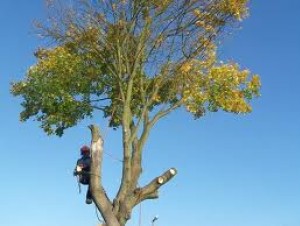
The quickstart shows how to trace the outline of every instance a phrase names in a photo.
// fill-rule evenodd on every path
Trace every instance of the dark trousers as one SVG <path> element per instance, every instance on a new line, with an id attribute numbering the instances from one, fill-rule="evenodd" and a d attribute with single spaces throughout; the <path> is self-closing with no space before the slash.
<path id="1" fill-rule="evenodd" d="M 88 187 L 86 195 L 86 199 L 92 199 L 91 188 L 90 190 L 90 185 L 88 185 Z"/>
<path id="2" fill-rule="evenodd" d="M 90 186 L 90 176 L 88 172 L 83 172 L 80 177 L 80 183 L 88 186 L 87 192 L 86 195 L 86 199 L 92 199 L 92 196 Z"/>

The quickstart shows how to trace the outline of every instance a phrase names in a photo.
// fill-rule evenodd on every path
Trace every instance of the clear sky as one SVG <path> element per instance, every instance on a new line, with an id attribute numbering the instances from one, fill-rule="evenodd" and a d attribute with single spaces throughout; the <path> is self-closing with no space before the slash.
<path id="1" fill-rule="evenodd" d="M 151 136 L 145 151 L 142 185 L 170 167 L 175 166 L 180 172 L 172 181 L 163 187 L 158 200 L 145 202 L 138 208 L 128 226 L 138 226 L 140 211 L 142 226 L 149 226 L 152 218 L 159 214 L 158 226 L 300 226 L 300 220 L 300 39 L 300 2 L 296 0 L 276 0 L 274 1 L 251 1 L 251 16 L 243 23 L 242 28 L 226 39 L 221 50 L 221 59 L 226 60 L 235 60 L 255 73 L 260 74 L 263 84 L 261 97 L 253 102 L 254 113 L 246 116 L 236 116 L 222 112 L 208 114 L 205 118 L 195 121 L 183 111 L 176 112 L 156 127 Z M 74 128 L 68 130 L 63 138 L 47 137 L 33 120 L 22 124 L 18 121 L 20 109 L 20 100 L 12 97 L 9 92 L 10 82 L 22 78 L 26 70 L 35 61 L 32 53 L 42 42 L 32 33 L 32 20 L 45 17 L 45 8 L 42 0 L 1 0 L 0 7 L 0 98 L 1 114 L 0 150 L 1 154 L 0 211 L 0 226 L 97 226 L 97 220 L 94 207 L 84 204 L 84 194 L 78 194 L 77 185 L 72 173 L 81 145 L 90 142 L 90 134 L 86 126 L 91 122 L 87 120 Z M 105 155 L 104 176 L 104 183 L 110 196 L 114 195 L 118 186 L 121 166 L 119 162 Z M 109 129 L 100 116 L 91 121 L 100 124 L 105 137 L 105 151 L 119 157 L 121 152 L 120 134 Z"/>

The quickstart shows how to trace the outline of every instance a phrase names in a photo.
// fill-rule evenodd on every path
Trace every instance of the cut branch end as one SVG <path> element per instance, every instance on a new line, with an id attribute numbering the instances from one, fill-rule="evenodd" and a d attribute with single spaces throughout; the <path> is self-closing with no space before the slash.
<path id="1" fill-rule="evenodd" d="M 163 177 L 158 177 L 157 182 L 159 184 L 163 184 L 164 180 Z"/>
<path id="2" fill-rule="evenodd" d="M 177 170 L 175 168 L 171 168 L 169 171 L 172 176 L 173 174 L 173 176 L 177 174 Z"/>

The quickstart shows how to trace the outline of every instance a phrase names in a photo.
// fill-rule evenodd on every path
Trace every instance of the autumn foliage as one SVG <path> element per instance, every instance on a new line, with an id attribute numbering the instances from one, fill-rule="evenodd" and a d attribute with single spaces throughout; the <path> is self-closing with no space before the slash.
<path id="1" fill-rule="evenodd" d="M 133 118 L 138 119 L 142 117 L 143 107 L 147 106 L 145 111 L 150 112 L 158 107 L 165 109 L 183 106 L 197 118 L 203 116 L 206 111 L 216 111 L 220 109 L 235 113 L 247 113 L 251 111 L 249 100 L 259 95 L 260 81 L 257 75 L 252 76 L 249 70 L 240 68 L 237 63 L 222 64 L 217 58 L 217 43 L 222 32 L 248 15 L 247 0 L 199 1 L 173 1 L 169 0 L 157 1 L 114 1 L 110 0 L 91 4 L 76 5 L 66 10 L 66 15 L 57 19 L 54 6 L 50 4 L 49 9 L 54 11 L 49 24 L 40 27 L 41 34 L 56 41 L 58 46 L 46 48 L 39 48 L 35 54 L 37 60 L 36 64 L 30 67 L 24 80 L 14 84 L 12 89 L 13 93 L 24 97 L 23 105 L 24 109 L 21 115 L 21 121 L 26 120 L 31 117 L 36 117 L 45 131 L 49 134 L 55 132 L 60 136 L 64 129 L 73 126 L 82 119 L 92 115 L 93 110 L 101 110 L 110 121 L 110 126 L 117 128 L 120 124 L 127 90 L 130 89 L 130 106 Z"/>

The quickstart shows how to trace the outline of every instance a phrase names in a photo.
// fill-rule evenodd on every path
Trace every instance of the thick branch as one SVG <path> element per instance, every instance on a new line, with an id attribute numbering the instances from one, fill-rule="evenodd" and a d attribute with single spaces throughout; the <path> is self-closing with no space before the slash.
<path id="1" fill-rule="evenodd" d="M 132 180 L 131 178 L 132 183 L 132 187 L 136 186 L 142 170 L 141 162 L 142 158 L 142 151 L 151 129 L 157 121 L 161 118 L 165 116 L 178 107 L 183 102 L 180 100 L 176 103 L 168 108 L 160 111 L 155 115 L 151 121 L 149 121 L 148 114 L 148 106 L 150 106 L 153 102 L 153 97 L 157 94 L 159 90 L 158 84 L 153 92 L 153 96 L 148 101 L 144 107 L 142 111 L 141 119 L 143 119 L 144 123 L 141 135 L 139 139 L 138 140 L 137 144 L 133 150 L 132 160 L 131 164 L 132 174 Z M 132 135 L 133 138 L 136 138 L 136 134 L 138 129 L 139 129 L 139 122 L 138 120 L 138 124 L 134 131 Z"/>
<path id="2" fill-rule="evenodd" d="M 112 204 L 106 194 L 101 182 L 102 165 L 103 153 L 103 140 L 100 135 L 99 128 L 94 125 L 90 125 L 89 127 L 91 130 L 92 139 L 91 144 L 91 157 L 92 161 L 90 175 L 90 188 L 92 193 L 92 197 L 95 204 L 99 210 L 101 214 L 107 225 L 112 226 L 118 226 L 120 225 L 112 210 Z"/>
<path id="3" fill-rule="evenodd" d="M 130 187 L 131 181 L 131 158 L 132 144 L 130 143 L 131 131 L 130 127 L 130 123 L 132 119 L 132 116 L 128 102 L 127 100 L 124 105 L 124 109 L 122 121 L 122 128 L 123 150 L 123 158 L 122 177 L 120 187 L 116 197 L 114 201 L 114 208 L 113 210 L 115 214 L 117 214 L 119 221 L 123 221 L 123 219 L 129 219 L 129 212 L 126 207 L 126 200 L 125 200 L 128 195 L 128 191 Z"/>
<path id="4" fill-rule="evenodd" d="M 136 199 L 134 205 L 134 206 L 147 199 L 153 199 L 158 198 L 158 190 L 161 186 L 165 184 L 170 180 L 177 174 L 177 170 L 175 168 L 171 168 L 162 174 L 161 176 L 157 177 L 154 179 L 148 184 L 142 188 L 140 188 L 136 189 L 135 194 L 136 192 Z"/>

